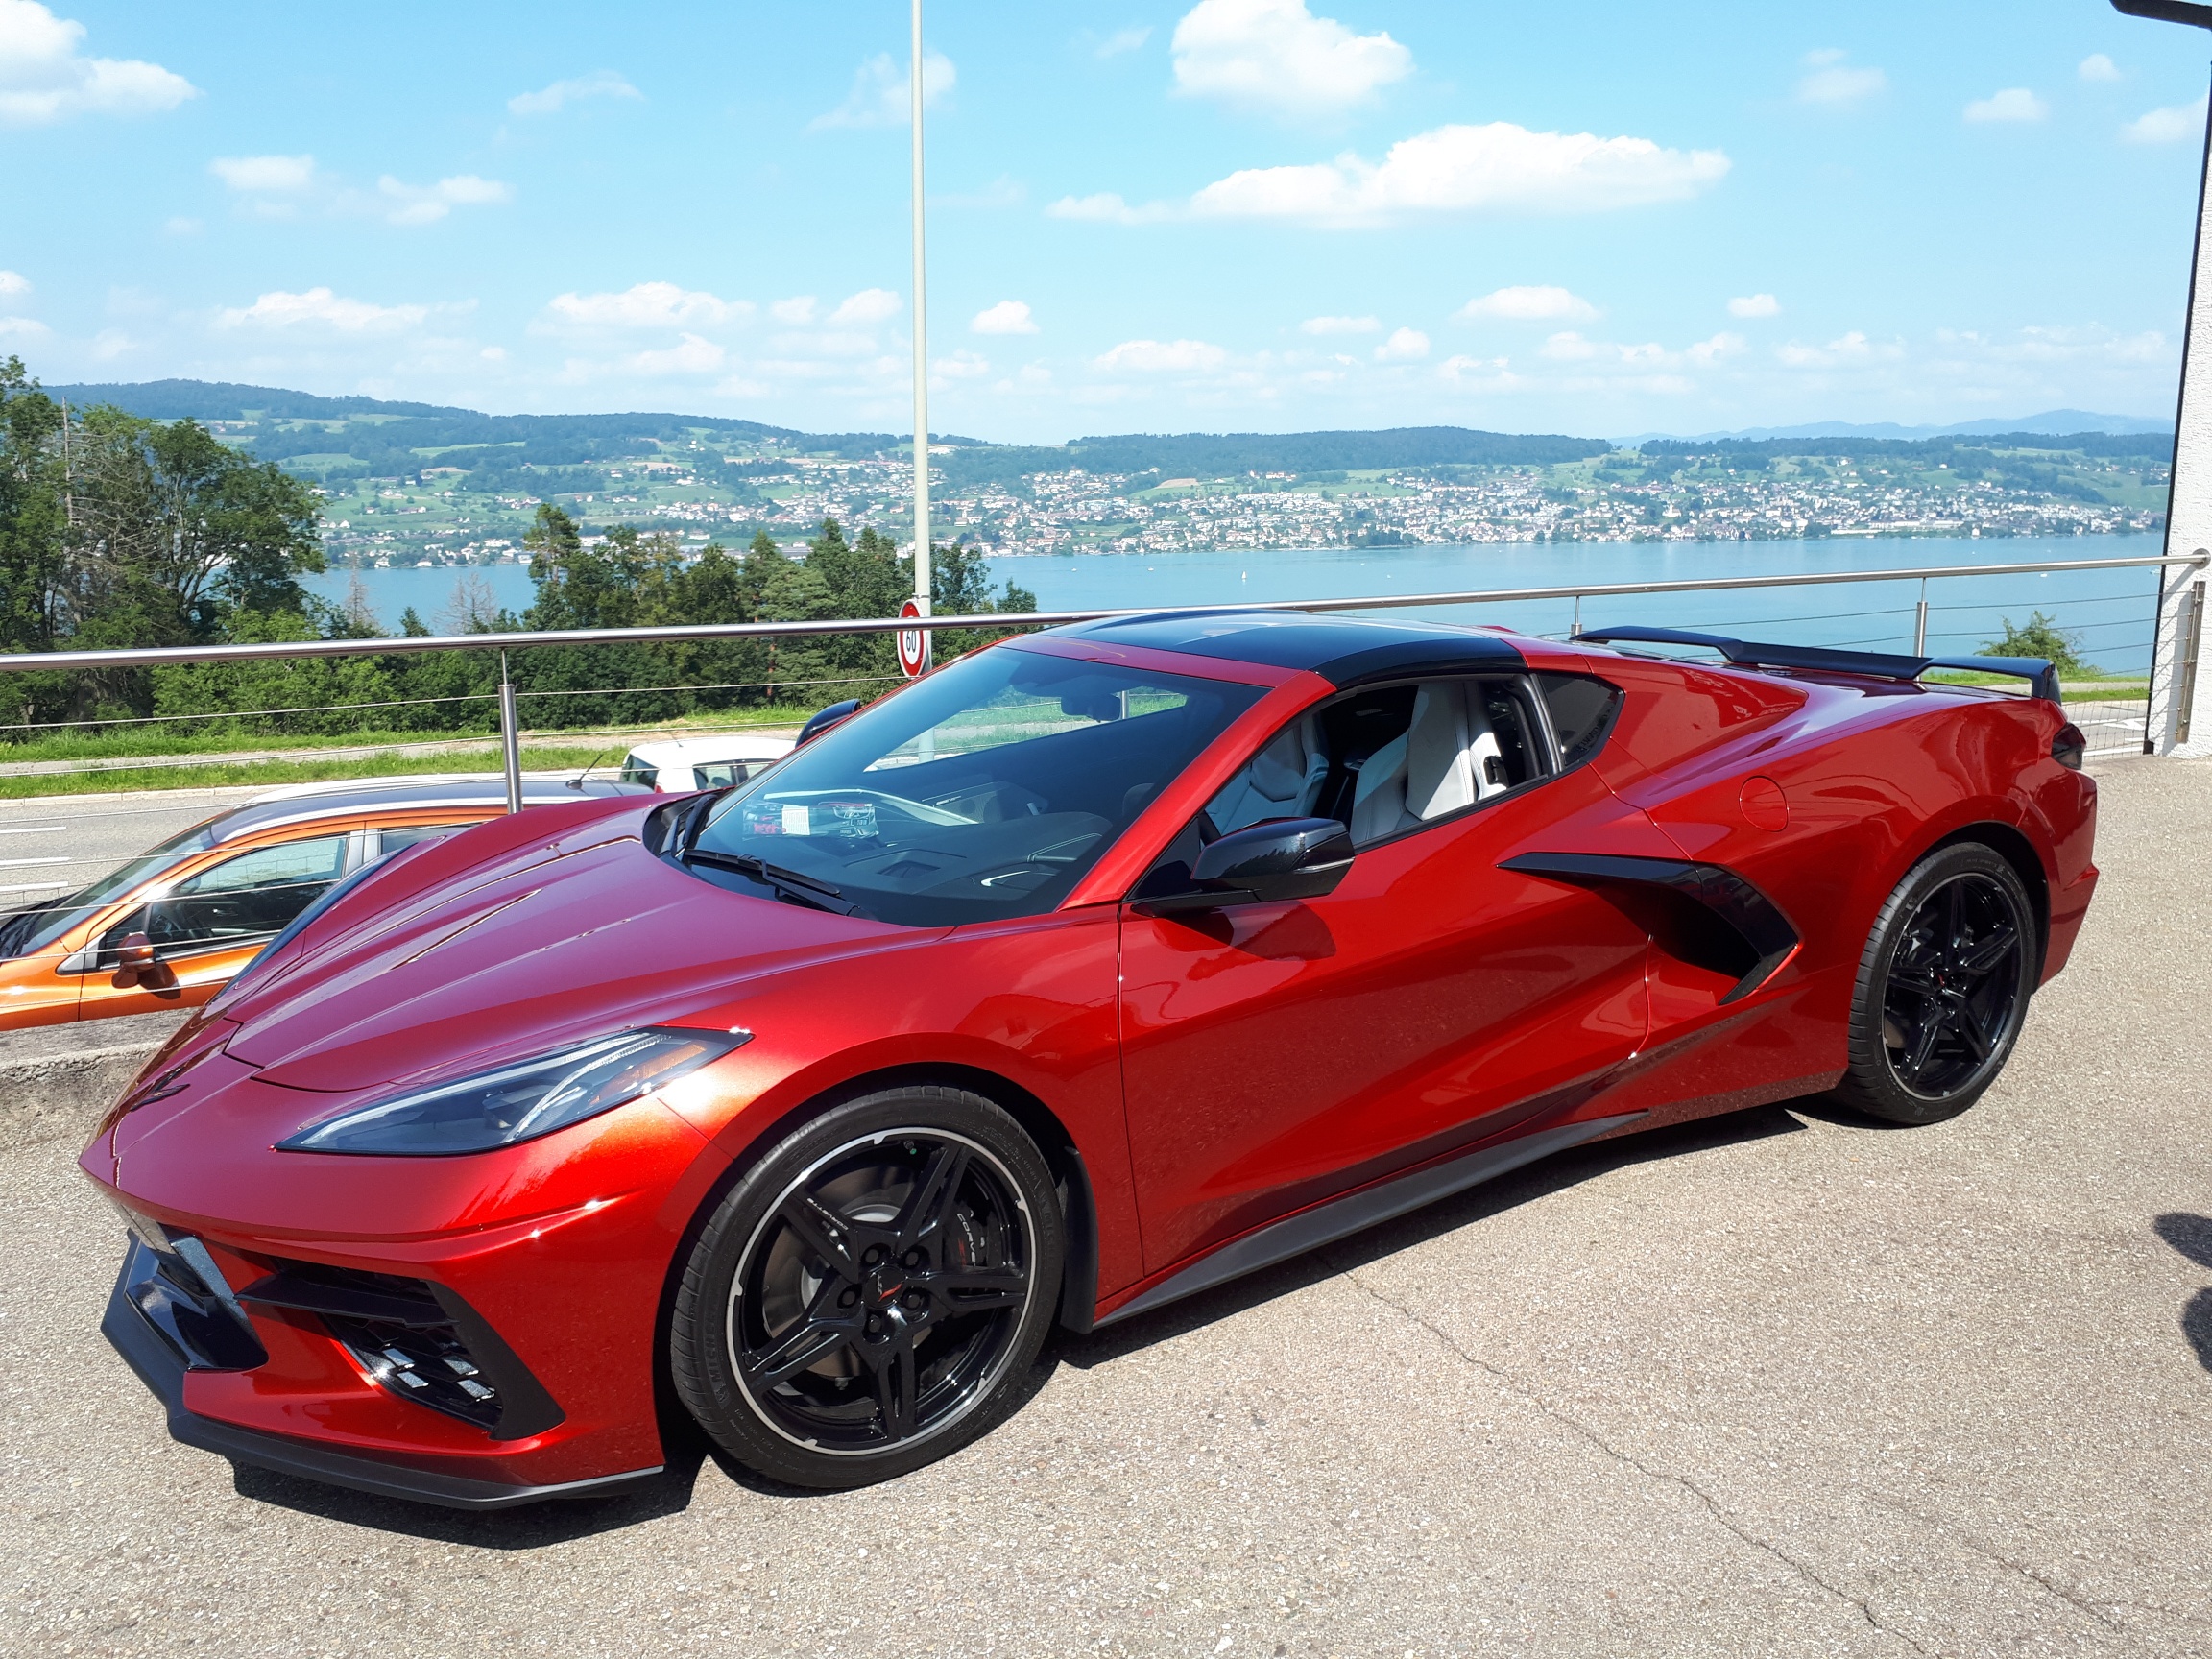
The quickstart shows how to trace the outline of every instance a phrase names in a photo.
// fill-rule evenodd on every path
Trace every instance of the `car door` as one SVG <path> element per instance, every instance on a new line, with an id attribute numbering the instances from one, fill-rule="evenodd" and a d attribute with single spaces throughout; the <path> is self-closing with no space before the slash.
<path id="1" fill-rule="evenodd" d="M 207 863 L 174 882 L 165 894 L 129 910 L 105 927 L 88 950 L 81 1020 L 195 1005 L 229 980 L 280 929 L 342 876 L 360 852 L 361 833 L 341 828 L 251 849 Z M 148 935 L 159 959 L 177 974 L 177 985 L 163 990 L 112 987 L 111 980 L 124 941 L 136 932 Z"/>
<path id="2" fill-rule="evenodd" d="M 1599 895 L 1499 866 L 1531 848 L 1672 855 L 1645 816 L 1622 805 L 1588 764 L 1560 771 L 1561 750 L 1549 733 L 1531 733 L 1525 776 L 1431 820 L 1382 830 L 1373 802 L 1321 781 L 1315 805 L 1365 830 L 1348 875 L 1322 898 L 1192 913 L 1148 914 L 1142 902 L 1123 903 L 1121 1016 L 1126 1102 L 1148 1273 L 1284 1214 L 1578 1104 L 1637 1049 L 1647 1030 L 1645 930 Z M 1347 730 L 1376 708 L 1346 707 L 1323 717 Z M 1385 764 L 1386 748 L 1365 756 L 1353 758 L 1371 776 Z"/>

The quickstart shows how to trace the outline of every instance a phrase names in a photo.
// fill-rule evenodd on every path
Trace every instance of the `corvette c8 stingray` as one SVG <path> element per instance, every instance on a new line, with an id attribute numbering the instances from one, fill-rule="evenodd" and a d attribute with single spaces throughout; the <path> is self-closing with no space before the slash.
<path id="1" fill-rule="evenodd" d="M 718 793 L 543 807 L 406 852 L 338 887 L 177 1035 L 98 1129 L 81 1166 L 122 1207 L 132 1238 L 104 1329 L 166 1404 L 173 1434 L 233 1458 L 373 1491 L 474 1507 L 601 1492 L 654 1476 L 680 1414 L 753 1470 L 799 1486 L 857 1486 L 949 1454 L 1005 1415 L 1054 1323 L 1081 1331 L 1130 1316 L 1574 1144 L 1824 1090 L 1877 1117 L 1924 1124 L 1966 1109 L 2005 1066 L 2037 986 L 2063 967 L 2093 890 L 2094 788 L 2046 663 L 1983 663 L 2031 680 L 2032 696 L 1923 681 L 1928 661 L 1620 630 L 1562 645 L 1497 631 L 1270 613 L 1178 613 L 1066 627 L 974 652 L 832 727 L 769 773 Z M 1623 653 L 1606 641 L 1713 646 L 1719 663 Z"/>

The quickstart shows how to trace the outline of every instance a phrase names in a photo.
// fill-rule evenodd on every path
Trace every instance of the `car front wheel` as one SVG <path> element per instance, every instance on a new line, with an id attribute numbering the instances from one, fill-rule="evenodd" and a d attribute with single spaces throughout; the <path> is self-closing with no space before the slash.
<path id="1" fill-rule="evenodd" d="M 685 1265 L 671 1326 L 671 1371 L 678 1392 L 697 1421 L 733 1458 L 773 1479 L 816 1489 L 854 1487 L 903 1473 L 974 1440 L 1013 1409 L 1058 1305 L 1065 1244 L 1052 1175 L 1032 1141 L 1004 1110 L 964 1090 L 905 1086 L 844 1103 L 787 1136 L 739 1181 L 715 1209 Z"/>
<path id="2" fill-rule="evenodd" d="M 1885 1120 L 1916 1125 L 1937 1122 L 1966 1111 L 1994 1081 L 2012 1051 L 2035 985 L 2040 958 L 2037 925 L 2026 890 L 2010 864 L 1987 846 L 1963 842 L 1937 850 L 1919 862 L 1887 901 L 1869 936 L 1855 988 L 1847 1074 L 1835 1094 L 1843 1102 Z"/>

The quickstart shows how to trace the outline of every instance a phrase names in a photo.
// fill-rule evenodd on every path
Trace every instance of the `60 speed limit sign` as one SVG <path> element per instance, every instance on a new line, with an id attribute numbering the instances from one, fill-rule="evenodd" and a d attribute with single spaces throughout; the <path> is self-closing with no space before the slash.
<path id="1" fill-rule="evenodd" d="M 901 629 L 897 636 L 899 661 L 902 674 L 909 679 L 917 679 L 926 671 L 929 665 L 928 635 L 926 631 L 919 629 Z M 923 616 L 920 600 L 910 597 L 902 605 L 899 614 L 902 619 Z"/>

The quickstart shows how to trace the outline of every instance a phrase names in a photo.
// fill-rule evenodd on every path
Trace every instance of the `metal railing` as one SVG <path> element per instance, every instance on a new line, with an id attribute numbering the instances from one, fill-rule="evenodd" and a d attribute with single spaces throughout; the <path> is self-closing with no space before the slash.
<path id="1" fill-rule="evenodd" d="M 1595 583 L 1443 592 L 1249 602 L 1201 607 L 1132 607 L 967 615 L 564 630 L 129 649 L 0 654 L 0 672 L 81 671 L 198 663 L 367 656 L 446 650 L 499 652 L 500 737 L 511 809 L 520 809 L 519 729 L 508 656 L 515 650 L 600 644 L 792 638 L 891 632 L 1030 629 L 1174 609 L 1198 609 L 1224 613 L 1299 611 L 1325 613 L 1549 603 L 1574 607 L 1568 638 L 1582 632 L 1582 606 L 1593 600 L 1879 583 L 1920 583 L 1922 594 L 1911 611 L 1913 650 L 1924 656 L 1931 612 L 1925 585 L 1947 580 L 2112 570 L 2157 570 L 2157 603 L 2150 621 L 2152 653 L 2141 741 L 2145 753 L 2159 747 L 2151 729 L 2161 703 L 2160 658 L 2164 655 L 2172 683 L 2164 689 L 2177 742 L 2186 742 L 2205 606 L 2203 575 L 2212 554 L 2200 549 L 2192 554 L 1709 578 L 1635 583 Z M 2167 571 L 2198 572 L 2195 583 L 2169 584 Z M 2093 752 L 2115 753 L 2127 745 L 2109 740 L 2092 743 Z M 1892 610 L 1834 615 L 1904 615 Z M 2098 720 L 2107 732 L 2125 721 Z"/>

